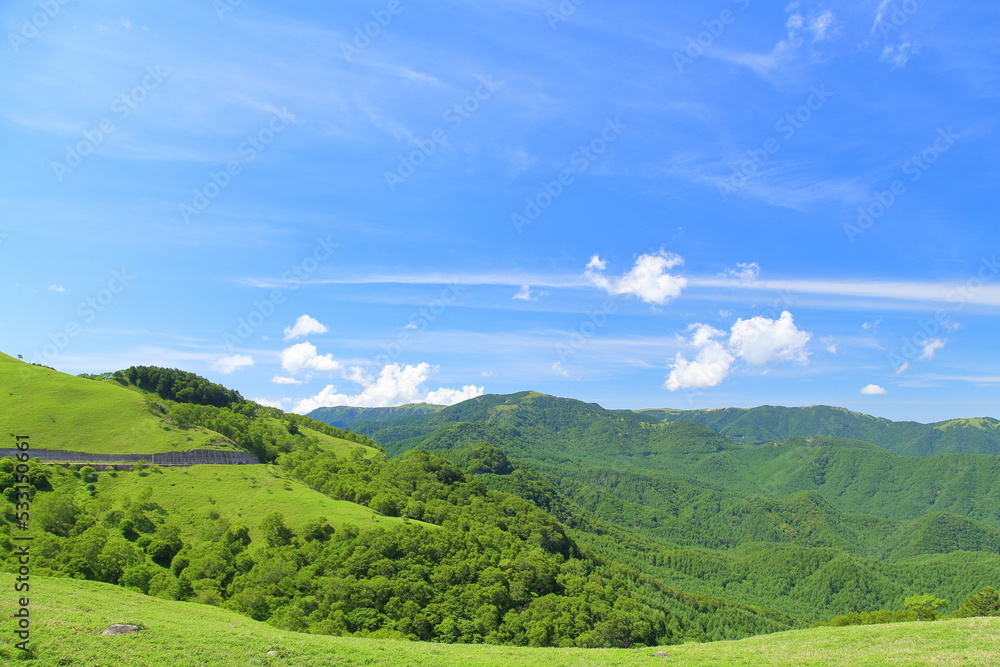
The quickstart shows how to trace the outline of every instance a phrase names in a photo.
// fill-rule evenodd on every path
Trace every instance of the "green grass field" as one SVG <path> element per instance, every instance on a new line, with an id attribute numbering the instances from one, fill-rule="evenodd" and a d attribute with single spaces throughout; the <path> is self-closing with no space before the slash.
<path id="1" fill-rule="evenodd" d="M 959 666 L 992 667 L 1000 664 L 1000 618 L 976 618 L 933 622 L 813 629 L 787 632 L 736 641 L 638 649 L 540 649 L 470 645 L 450 645 L 310 635 L 282 631 L 225 610 L 191 603 L 170 602 L 137 594 L 106 584 L 78 580 L 33 577 L 31 594 L 32 646 L 37 658 L 28 664 L 41 666 L 120 667 L 202 666 L 227 667 L 263 666 L 304 667 L 368 665 L 446 667 L 456 666 L 569 667 L 676 665 L 699 667 L 794 667 Z M 13 592 L 4 584 L 2 597 L 4 628 L 0 641 L 0 658 L 6 664 L 13 664 L 19 652 L 14 648 L 9 613 L 14 607 Z M 115 622 L 143 627 L 141 633 L 107 638 L 99 633 Z M 670 657 L 653 655 L 660 650 Z"/>
<path id="2" fill-rule="evenodd" d="M 328 435 L 304 426 L 301 430 L 304 434 L 317 438 L 322 449 L 343 458 L 349 458 L 355 450 L 361 450 L 364 454 L 366 458 L 378 457 L 382 456 L 381 452 L 373 448 L 358 443 Z"/>
<path id="3" fill-rule="evenodd" d="M 119 473 L 115 478 L 106 472 L 98 474 L 98 496 L 118 508 L 125 499 L 137 499 L 151 488 L 150 501 L 168 510 L 172 517 L 194 532 L 210 513 L 217 514 L 234 525 L 247 525 L 253 536 L 260 521 L 272 512 L 281 512 L 290 529 L 297 530 L 310 521 L 324 516 L 334 528 L 349 522 L 363 529 L 379 526 L 388 527 L 403 523 L 404 519 L 379 515 L 367 507 L 346 501 L 333 499 L 299 482 L 284 477 L 280 469 L 269 465 L 224 466 L 201 465 L 182 468 L 161 468 L 142 477 L 135 472 Z"/>
<path id="4" fill-rule="evenodd" d="M 219 435 L 201 428 L 183 429 L 172 427 L 150 412 L 142 395 L 112 382 L 101 382 L 77 377 L 25 363 L 0 352 L 0 377 L 4 378 L 0 391 L 0 435 L 4 442 L 3 447 L 13 447 L 13 435 L 29 435 L 32 448 L 76 451 L 103 454 L 128 453 L 144 454 L 204 448 Z M 212 445 L 213 448 L 234 449 L 224 445 Z"/>

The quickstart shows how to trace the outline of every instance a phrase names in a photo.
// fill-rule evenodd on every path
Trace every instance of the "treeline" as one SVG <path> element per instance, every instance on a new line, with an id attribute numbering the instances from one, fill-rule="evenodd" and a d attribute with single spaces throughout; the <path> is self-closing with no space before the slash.
<path id="1" fill-rule="evenodd" d="M 814 627 L 830 626 L 837 627 L 852 625 L 865 625 L 915 621 L 931 621 L 946 617 L 955 618 L 964 618 L 984 616 L 1000 616 L 1000 596 L 995 588 L 990 586 L 969 595 L 953 613 L 947 616 L 938 610 L 948 605 L 949 601 L 929 595 L 913 596 L 905 600 L 906 608 L 899 610 L 883 610 L 842 615 L 825 622 L 817 623 Z"/>
<path id="2" fill-rule="evenodd" d="M 161 399 L 184 403 L 213 406 L 222 408 L 233 405 L 241 405 L 247 402 L 239 392 L 211 382 L 205 378 L 189 372 L 152 366 L 132 366 L 124 370 L 115 372 L 112 376 L 142 389 L 157 394 Z"/>
<path id="3" fill-rule="evenodd" d="M 338 458 L 326 453 L 298 451 L 280 457 L 286 473 L 330 494 L 434 525 L 412 522 L 363 532 L 347 524 L 335 528 L 322 519 L 290 531 L 281 515 L 269 514 L 255 527 L 231 525 L 209 511 L 193 533 L 147 495 L 115 504 L 101 497 L 99 476 L 121 474 L 156 475 L 157 468 L 122 473 L 45 469 L 32 463 L 31 478 L 42 485 L 31 490 L 35 524 L 41 529 L 32 546 L 34 572 L 106 581 L 159 597 L 220 605 L 289 630 L 470 643 L 484 642 L 539 646 L 632 646 L 734 638 L 791 628 L 792 620 L 772 612 L 672 590 L 630 568 L 596 559 L 578 546 L 559 523 L 527 501 L 491 489 L 442 460 L 419 451 L 395 461 Z M 12 484 L 12 459 L 0 461 L 0 483 L 6 495 Z M 2 528 L 0 538 L 5 568 L 12 568 L 9 527 Z M 4 509 L 5 520 L 12 518 L 12 505 Z"/>

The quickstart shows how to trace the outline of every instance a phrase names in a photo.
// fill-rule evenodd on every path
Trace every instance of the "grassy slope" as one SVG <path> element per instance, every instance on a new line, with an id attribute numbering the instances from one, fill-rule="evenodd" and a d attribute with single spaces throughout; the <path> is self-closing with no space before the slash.
<path id="1" fill-rule="evenodd" d="M 149 411 L 142 395 L 111 382 L 101 382 L 77 377 L 25 363 L 0 352 L 0 435 L 5 441 L 4 447 L 12 447 L 13 434 L 30 436 L 33 448 L 64 450 L 98 453 L 149 453 L 177 451 L 206 447 L 211 440 L 220 438 L 218 434 L 199 428 L 181 430 L 168 425 Z M 213 445 L 214 448 L 233 449 L 224 445 Z"/>
<path id="2" fill-rule="evenodd" d="M 339 457 L 346 458 L 350 457 L 355 450 L 361 450 L 366 458 L 378 457 L 382 456 L 381 452 L 373 448 L 350 441 L 325 434 L 304 426 L 301 430 L 306 435 L 317 438 L 319 446 L 325 451 L 333 453 Z"/>
<path id="3" fill-rule="evenodd" d="M 265 465 L 220 466 L 201 465 L 184 468 L 161 468 L 144 476 L 133 473 L 112 475 L 99 473 L 98 490 L 99 499 L 110 501 L 117 508 L 123 500 L 139 498 L 147 488 L 153 489 L 149 500 L 167 510 L 173 518 L 194 532 L 212 511 L 235 525 L 247 525 L 252 535 L 263 518 L 274 512 L 282 513 L 288 526 L 295 531 L 311 520 L 324 516 L 334 528 L 349 522 L 363 529 L 377 526 L 388 527 L 403 523 L 403 519 L 378 515 L 369 508 L 346 501 L 333 499 L 298 482 L 284 477 L 278 467 Z"/>
<path id="4" fill-rule="evenodd" d="M 655 656 L 656 648 L 628 650 L 544 649 L 415 643 L 357 638 L 339 638 L 284 632 L 222 609 L 146 597 L 105 584 L 68 579 L 31 578 L 32 646 L 39 656 L 31 664 L 46 667 L 58 665 L 116 667 L 161 666 L 193 667 L 208 664 L 220 667 L 270 665 L 318 667 L 328 665 L 375 665 L 445 667 L 473 667 L 490 665 L 565 667 L 666 665 L 759 667 L 918 666 L 928 665 L 994 667 L 999 665 L 1000 618 L 979 618 L 920 623 L 800 630 L 730 642 L 664 647 L 670 658 Z M 145 628 L 139 635 L 103 637 L 100 632 L 112 623 L 134 624 Z M 10 632 L 0 634 L 0 659 L 15 657 Z M 9 607 L 10 594 L 4 595 L 4 609 Z"/>

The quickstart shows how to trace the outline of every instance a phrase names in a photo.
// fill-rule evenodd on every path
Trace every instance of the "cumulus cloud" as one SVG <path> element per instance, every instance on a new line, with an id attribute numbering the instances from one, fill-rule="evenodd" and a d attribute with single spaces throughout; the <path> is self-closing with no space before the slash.
<path id="1" fill-rule="evenodd" d="M 308 315 L 303 315 L 298 318 L 293 326 L 284 328 L 284 341 L 289 341 L 310 335 L 327 333 L 328 329 L 326 326 Z"/>
<path id="2" fill-rule="evenodd" d="M 694 361 L 688 361 L 681 353 L 677 354 L 673 362 L 671 372 L 663 386 L 672 392 L 682 388 L 701 388 L 715 386 L 722 382 L 729 373 L 735 358 L 716 338 L 726 333 L 705 324 L 693 324 L 687 328 L 694 331 L 690 343 L 700 349 Z"/>
<path id="3" fill-rule="evenodd" d="M 431 374 L 437 371 L 438 367 L 425 363 L 414 365 L 389 364 L 383 367 L 376 378 L 360 367 L 352 367 L 345 372 L 345 378 L 362 386 L 362 392 L 355 394 L 346 394 L 338 391 L 335 385 L 328 385 L 316 395 L 297 402 L 292 411 L 303 414 L 320 407 L 339 406 L 366 407 L 387 407 L 422 402 L 450 405 L 482 395 L 485 391 L 483 386 L 466 385 L 460 389 L 440 388 L 430 392 L 423 386 Z"/>
<path id="4" fill-rule="evenodd" d="M 428 403 L 436 405 L 452 405 L 481 396 L 484 392 L 484 386 L 466 385 L 459 390 L 444 388 L 429 392 L 420 402 Z"/>
<path id="5" fill-rule="evenodd" d="M 47 289 L 60 293 L 65 293 L 66 289 L 62 286 L 54 283 L 49 285 Z"/>
<path id="6" fill-rule="evenodd" d="M 289 377 L 276 376 L 272 378 L 271 382 L 275 384 L 293 385 L 297 385 L 302 384 L 302 381 Z"/>
<path id="7" fill-rule="evenodd" d="M 869 384 L 862 388 L 859 392 L 863 395 L 884 395 L 888 393 L 887 390 L 880 386 L 875 384 Z"/>
<path id="8" fill-rule="evenodd" d="M 223 357 L 213 362 L 211 367 L 215 370 L 228 375 L 244 367 L 253 366 L 254 362 L 251 356 L 236 354 L 229 356 Z"/>
<path id="9" fill-rule="evenodd" d="M 778 320 L 758 316 L 747 320 L 740 319 L 733 325 L 729 344 L 730 348 L 736 356 L 753 365 L 760 366 L 773 362 L 790 361 L 805 362 L 809 356 L 806 347 L 811 335 L 796 328 L 791 312 L 783 311 Z"/>
<path id="10" fill-rule="evenodd" d="M 664 385 L 668 390 L 675 391 L 682 388 L 700 388 L 717 386 L 728 376 L 736 362 L 740 360 L 752 366 L 762 367 L 768 364 L 792 361 L 805 364 L 808 360 L 807 344 L 812 335 L 797 328 L 790 312 L 784 311 L 777 320 L 760 316 L 745 320 L 741 318 L 731 326 L 728 341 L 717 340 L 727 333 L 705 324 L 691 324 L 687 331 L 693 331 L 689 344 L 699 351 L 693 360 L 688 360 L 683 353 L 678 353 L 671 364 L 671 370 Z"/>
<path id="11" fill-rule="evenodd" d="M 634 295 L 647 302 L 662 305 L 679 296 L 688 283 L 686 278 L 668 273 L 671 269 L 684 264 L 683 259 L 678 255 L 664 251 L 656 253 L 640 255 L 631 271 L 621 276 L 609 278 L 603 274 L 608 263 L 595 254 L 586 267 L 585 275 L 599 288 L 614 296 L 621 295 Z"/>
<path id="12" fill-rule="evenodd" d="M 727 268 L 720 276 L 726 278 L 735 279 L 747 282 L 755 281 L 759 276 L 761 269 L 760 265 L 755 262 L 750 263 L 737 263 L 736 268 Z"/>
<path id="13" fill-rule="evenodd" d="M 330 355 L 318 355 L 316 347 L 312 343 L 305 342 L 290 346 L 280 353 L 282 368 L 292 374 L 308 371 L 335 372 L 341 368 L 341 364 Z"/>

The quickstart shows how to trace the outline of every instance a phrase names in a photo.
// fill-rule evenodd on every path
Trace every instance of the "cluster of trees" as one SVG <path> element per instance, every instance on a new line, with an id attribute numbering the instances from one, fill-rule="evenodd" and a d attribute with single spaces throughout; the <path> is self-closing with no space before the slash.
<path id="1" fill-rule="evenodd" d="M 830 626 L 837 627 L 851 625 L 863 625 L 915 621 L 931 621 L 945 617 L 940 610 L 951 604 L 948 600 L 925 594 L 906 598 L 905 602 L 906 608 L 899 610 L 884 610 L 848 614 L 836 617 L 828 621 L 815 624 L 817 626 Z M 989 586 L 969 595 L 958 608 L 948 617 L 953 618 L 963 618 L 979 616 L 1000 616 L 1000 599 L 995 588 Z"/>
<path id="2" fill-rule="evenodd" d="M 113 373 L 113 377 L 158 395 L 161 399 L 184 403 L 190 403 L 220 407 L 226 407 L 234 404 L 239 405 L 247 402 L 239 392 L 209 381 L 205 378 L 189 372 L 152 366 L 132 366 L 127 369 Z"/>
<path id="3" fill-rule="evenodd" d="M 740 637 L 792 627 L 787 617 L 716 598 L 679 593 L 625 566 L 598 560 L 581 548 L 554 518 L 523 499 L 492 490 L 443 460 L 418 451 L 398 460 L 345 459 L 321 452 L 295 451 L 280 457 L 286 473 L 330 494 L 418 520 L 364 531 L 346 524 L 335 528 L 322 519 L 292 531 L 280 515 L 270 514 L 253 527 L 232 525 L 209 511 L 194 531 L 182 528 L 169 511 L 145 495 L 112 504 L 102 498 L 99 485 L 87 484 L 92 475 L 157 474 L 157 468 L 120 473 L 33 468 L 31 477 L 52 490 L 32 490 L 38 526 L 44 530 L 32 545 L 34 572 L 107 581 L 155 596 L 220 605 L 286 629 L 331 634 L 349 634 L 456 642 L 484 642 L 542 646 L 633 646 Z M 0 547 L 9 546 L 8 530 L 0 530 Z M 0 471 L 9 472 L 12 460 L 0 461 Z M 0 472 L 0 484 L 11 483 Z"/>

